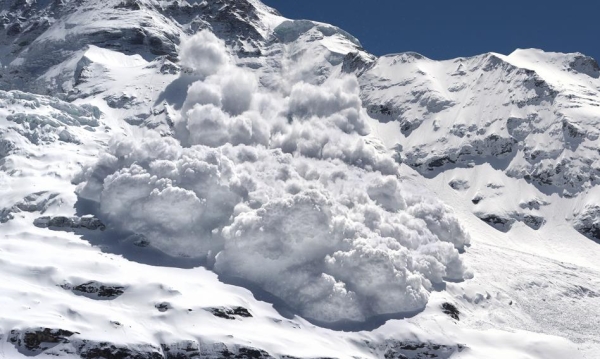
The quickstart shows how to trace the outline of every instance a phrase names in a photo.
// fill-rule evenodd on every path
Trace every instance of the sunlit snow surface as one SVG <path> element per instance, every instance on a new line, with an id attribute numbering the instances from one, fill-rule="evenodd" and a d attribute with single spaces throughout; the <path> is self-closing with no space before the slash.
<path id="1" fill-rule="evenodd" d="M 33 4 L 28 23 L 13 17 L 19 10 L 1 8 L 11 25 L 18 20 L 20 29 L 0 33 L 3 49 L 2 89 L 58 94 L 65 100 L 15 91 L 0 91 L 0 291 L 0 354 L 12 359 L 26 355 L 80 357 L 106 346 L 166 356 L 191 348 L 205 356 L 244 355 L 252 347 L 274 356 L 315 357 L 417 357 L 434 354 L 444 358 L 593 358 L 599 349 L 600 278 L 595 230 L 600 232 L 597 178 L 598 170 L 598 70 L 593 60 L 577 54 L 550 54 L 532 49 L 436 63 L 412 53 L 375 58 L 361 51 L 359 41 L 334 26 L 306 21 L 290 21 L 258 3 L 201 2 L 170 7 L 155 1 L 109 2 L 80 7 Z M 108 229 L 45 227 L 39 217 L 97 216 Z M 67 330 L 43 351 L 24 344 L 28 331 Z M 459 321 L 442 312 L 443 303 L 452 303 L 460 310 Z M 137 27 L 145 34 L 136 40 Z"/>

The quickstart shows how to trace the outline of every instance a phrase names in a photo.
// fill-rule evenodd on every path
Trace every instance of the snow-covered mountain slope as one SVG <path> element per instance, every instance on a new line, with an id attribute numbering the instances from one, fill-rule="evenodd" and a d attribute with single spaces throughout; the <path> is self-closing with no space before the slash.
<path id="1" fill-rule="evenodd" d="M 3 124 L 13 145 L 3 164 L 3 199 L 10 203 L 16 202 L 2 227 L 2 311 L 0 352 L 6 358 L 17 358 L 23 356 L 105 358 L 152 358 L 237 357 L 241 358 L 296 357 L 314 358 L 319 357 L 421 357 L 426 356 L 479 358 L 493 352 L 492 357 L 524 355 L 561 358 L 576 351 L 575 346 L 564 339 L 522 331 L 511 333 L 496 329 L 501 317 L 506 324 L 517 320 L 529 330 L 539 331 L 535 320 L 527 319 L 530 293 L 520 297 L 512 294 L 509 287 L 496 291 L 482 285 L 495 271 L 482 270 L 476 286 L 463 288 L 461 284 L 447 283 L 447 291 L 433 292 L 427 308 L 417 316 L 403 320 L 393 320 L 373 331 L 345 332 L 319 328 L 296 316 L 282 316 L 269 303 L 257 301 L 255 295 L 271 301 L 269 296 L 221 283 L 213 273 L 198 267 L 200 260 L 168 257 L 148 246 L 147 238 L 137 235 L 124 238 L 109 229 L 102 232 L 102 225 L 74 226 L 72 218 L 82 209 L 73 208 L 75 185 L 69 184 L 80 164 L 92 161 L 98 150 L 110 138 L 112 130 L 104 116 L 96 119 L 97 109 L 90 107 L 78 107 L 55 99 L 16 92 L 3 93 L 2 108 L 12 112 L 14 116 L 2 114 L 11 124 Z M 530 257 L 524 256 L 534 273 L 553 267 L 553 263 L 540 257 L 533 266 Z M 42 139 L 33 143 L 27 129 L 35 123 Z M 412 174 L 404 178 L 405 187 L 420 180 Z M 580 282 L 572 280 L 557 287 L 569 290 Z M 484 256 L 504 251 L 483 247 Z M 378 327 L 384 321 L 375 321 L 357 328 Z M 39 218 L 53 218 L 52 231 Z M 65 123 L 72 135 L 60 139 Z M 588 276 L 589 272 L 571 269 L 576 276 Z M 448 302 L 459 305 L 460 313 L 455 312 Z M 495 308 L 494 317 L 488 318 L 490 307 Z M 487 263 L 473 263 L 486 269 Z M 14 118 L 29 119 L 23 122 L 15 122 Z M 512 259 L 521 255 L 508 252 Z M 535 275 L 530 275 L 527 280 L 537 280 Z"/>
<path id="2" fill-rule="evenodd" d="M 165 58 L 161 61 L 177 60 L 177 46 L 181 37 L 209 27 L 223 36 L 232 50 L 243 56 L 260 56 L 260 46 L 282 19 L 275 11 L 255 1 L 189 1 L 123 0 L 95 1 L 91 0 L 75 1 L 45 1 L 7 0 L 1 4 L 0 13 L 3 30 L 3 35 L 0 41 L 0 62 L 4 67 L 2 81 L 9 87 L 17 87 L 42 93 L 63 93 L 72 97 L 79 95 L 76 86 L 81 80 L 81 57 L 89 44 L 127 54 L 138 54 L 147 59 Z"/>
<path id="3" fill-rule="evenodd" d="M 578 197 L 573 202 L 594 202 L 593 188 L 598 185 L 600 170 L 599 139 L 600 135 L 599 68 L 594 60 L 579 54 L 565 54 L 547 53 L 537 50 L 518 50 L 510 55 L 488 54 L 471 58 L 437 62 L 412 53 L 383 57 L 360 77 L 363 100 L 371 115 L 383 123 L 377 125 L 383 133 L 387 144 L 401 149 L 403 161 L 429 178 L 453 168 L 475 168 L 488 163 L 508 177 L 525 180 L 530 199 L 520 195 L 514 203 L 494 200 L 495 213 L 481 213 L 502 227 L 509 227 L 515 220 L 524 222 L 536 229 L 543 225 L 544 219 L 539 212 L 544 205 L 546 196 L 554 194 L 567 198 Z M 474 169 L 466 178 L 458 179 L 451 185 L 459 189 L 472 188 L 473 202 L 480 208 L 501 189 L 485 187 L 487 183 L 478 184 L 476 189 L 466 183 L 478 170 Z M 578 208 L 567 216 L 588 216 L 594 207 L 587 205 L 584 209 Z M 582 232 L 594 238 L 595 229 L 588 219 L 586 226 L 578 222 Z M 510 188 L 506 196 L 515 198 Z"/>
<path id="4" fill-rule="evenodd" d="M 598 152 L 600 105 L 597 98 L 600 90 L 600 70 L 594 60 L 579 54 L 556 54 L 533 50 L 518 50 L 510 55 L 488 54 L 471 58 L 437 62 L 415 54 L 404 54 L 384 57 L 360 78 L 364 88 L 363 98 L 371 113 L 383 121 L 398 121 L 407 140 L 400 141 L 406 162 L 426 174 L 442 167 L 466 166 L 501 159 L 508 175 L 517 178 L 525 178 L 546 192 L 572 196 L 597 184 L 600 168 L 595 160 L 600 156 Z"/>
<path id="5" fill-rule="evenodd" d="M 304 20 L 289 20 L 257 1 L 201 1 L 109 0 L 35 1 L 13 0 L 0 3 L 0 262 L 1 272 L 0 353 L 9 359 L 32 355 L 95 358 L 285 358 L 507 358 L 594 358 L 600 348 L 600 300 L 598 156 L 598 65 L 581 54 L 554 54 L 531 50 L 438 62 L 410 53 L 377 58 L 365 52 L 357 39 L 335 26 Z"/>

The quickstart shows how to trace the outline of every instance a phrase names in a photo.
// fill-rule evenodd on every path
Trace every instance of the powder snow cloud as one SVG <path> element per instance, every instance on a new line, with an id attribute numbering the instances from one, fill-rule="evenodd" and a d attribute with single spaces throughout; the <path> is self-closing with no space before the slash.
<path id="1" fill-rule="evenodd" d="M 355 77 L 345 76 L 329 80 L 320 86 L 299 82 L 291 85 L 289 93 L 278 93 L 263 88 L 253 71 L 235 66 L 223 43 L 210 32 L 202 31 L 181 44 L 181 62 L 193 70 L 199 80 L 192 84 L 175 124 L 173 137 L 161 137 L 150 132 L 137 136 L 115 138 L 104 156 L 86 173 L 87 182 L 79 195 L 99 202 L 101 216 L 109 226 L 143 235 L 155 247 L 171 255 L 207 258 L 217 273 L 246 279 L 277 296 L 306 317 L 325 322 L 348 320 L 362 321 L 376 315 L 418 310 L 426 305 L 432 285 L 448 279 L 461 280 L 473 275 L 464 265 L 459 253 L 469 242 L 469 237 L 449 209 L 421 188 L 401 182 L 397 175 L 399 166 L 391 155 L 368 136 L 367 116 L 358 97 L 358 85 Z"/>

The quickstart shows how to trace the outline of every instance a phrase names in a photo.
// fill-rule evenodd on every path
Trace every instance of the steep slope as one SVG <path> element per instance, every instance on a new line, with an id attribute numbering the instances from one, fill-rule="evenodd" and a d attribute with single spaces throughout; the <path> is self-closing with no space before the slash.
<path id="1" fill-rule="evenodd" d="M 597 323 L 600 293 L 598 244 L 586 237 L 598 239 L 597 120 L 598 65 L 582 55 L 551 54 L 530 50 L 438 62 L 410 53 L 376 58 L 363 50 L 358 40 L 335 26 L 304 20 L 289 20 L 257 1 L 13 1 L 0 4 L 0 63 L 0 177 L 1 287 L 0 352 L 8 358 L 26 356 L 176 358 L 214 357 L 459 358 L 592 358 L 600 344 Z"/>
<path id="2" fill-rule="evenodd" d="M 485 160 L 508 158 L 506 172 L 515 178 L 525 178 L 547 191 L 570 196 L 597 184 L 598 169 L 593 160 L 599 155 L 595 149 L 598 138 L 598 93 L 600 86 L 598 65 L 591 59 L 579 54 L 566 55 L 545 53 L 533 50 L 519 50 L 509 56 L 489 54 L 473 58 L 439 62 L 428 60 L 418 55 L 408 54 L 384 57 L 361 78 L 364 88 L 363 97 L 372 114 L 384 121 L 398 121 L 407 140 L 401 142 L 405 150 L 406 162 L 426 174 L 440 167 L 463 166 Z"/>
<path id="3" fill-rule="evenodd" d="M 17 87 L 38 92 L 64 93 L 73 98 L 79 94 L 73 89 L 80 81 L 80 73 L 74 69 L 87 46 L 92 45 L 128 54 L 138 54 L 147 60 L 178 61 L 177 47 L 181 38 L 203 29 L 209 29 L 224 41 L 241 62 L 246 62 L 248 66 L 257 66 L 266 58 L 298 58 L 306 52 L 317 50 L 319 44 L 330 50 L 326 55 L 321 49 L 320 62 L 312 58 L 303 65 L 308 66 L 311 61 L 317 69 L 325 61 L 339 63 L 347 53 L 360 48 L 358 41 L 350 35 L 334 26 L 307 21 L 289 21 L 270 8 L 257 1 L 179 1 L 166 2 L 150 0 L 112 0 L 101 2 L 89 0 L 58 2 L 12 0 L 3 3 L 0 12 L 2 19 L 3 33 L 1 37 L 3 73 L 4 87 Z M 280 44 L 294 43 L 298 44 L 295 49 L 283 50 Z M 321 71 L 321 81 L 327 77 L 327 73 Z M 301 48 L 306 42 L 316 42 Z M 292 54 L 280 54 L 289 50 Z M 287 67 L 282 64 L 274 67 Z M 275 45 L 272 50 L 268 45 Z"/>
<path id="4" fill-rule="evenodd" d="M 425 356 L 478 358 L 493 352 L 497 357 L 524 355 L 561 358 L 576 351 L 575 347 L 564 339 L 526 332 L 480 331 L 487 326 L 476 322 L 473 329 L 458 324 L 474 320 L 483 305 L 496 307 L 512 317 L 522 315 L 521 309 L 514 310 L 508 301 L 517 299 L 500 292 L 489 295 L 486 287 L 462 289 L 462 284 L 449 283 L 447 292 L 433 292 L 427 309 L 417 316 L 403 320 L 393 320 L 373 331 L 343 332 L 319 328 L 296 316 L 283 316 L 268 303 L 257 301 L 249 291 L 221 283 L 216 275 L 198 266 L 201 260 L 168 257 L 151 248 L 146 238 L 141 236 L 122 237 L 102 224 L 79 219 L 73 206 L 75 185 L 69 183 L 79 169 L 79 163 L 89 162 L 112 134 L 105 115 L 98 118 L 96 108 L 75 106 L 52 98 L 15 92 L 2 93 L 2 108 L 14 113 L 2 116 L 12 123 L 4 125 L 13 144 L 3 160 L 3 200 L 12 204 L 3 224 L 0 248 L 2 255 L 2 309 L 0 353 L 9 358 L 32 356 L 101 358 L 108 357 L 168 358 L 222 357 L 257 358 L 284 357 L 335 357 L 340 358 L 421 357 Z M 460 313 L 447 311 L 448 302 L 459 303 Z M 33 137 L 28 130 L 34 122 L 39 135 Z M 414 181 L 416 190 L 418 178 L 405 177 L 405 186 Z M 547 268 L 543 258 L 535 270 Z M 384 321 L 376 321 L 368 326 L 380 326 Z M 59 135 L 66 129 L 72 136 Z M 454 319 L 443 312 L 454 313 Z"/>
<path id="5" fill-rule="evenodd" d="M 360 75 L 361 97 L 374 121 L 370 122 L 374 133 L 402 157 L 402 161 L 428 179 L 425 183 L 456 210 L 461 222 L 469 227 L 476 245 L 515 250 L 561 263 L 536 264 L 537 269 L 521 267 L 507 293 L 527 293 L 528 301 L 535 297 L 542 305 L 531 303 L 525 311 L 548 332 L 566 336 L 578 342 L 590 340 L 597 343 L 597 332 L 588 337 L 589 329 L 596 326 L 580 314 L 596 301 L 596 295 L 587 296 L 589 288 L 597 288 L 597 276 L 593 275 L 575 285 L 561 268 L 567 262 L 576 272 L 597 271 L 598 242 L 597 229 L 598 173 L 599 169 L 598 132 L 600 113 L 597 100 L 599 87 L 597 62 L 585 55 L 548 53 L 538 50 L 518 50 L 508 56 L 492 54 L 446 61 L 434 61 L 413 53 L 384 56 Z M 476 273 L 488 272 L 489 261 L 503 255 L 490 254 Z M 560 312 L 570 312 L 569 320 L 551 313 L 559 302 Z M 549 283 L 539 282 L 547 271 L 555 273 Z M 504 288 L 503 279 L 496 277 L 490 281 Z M 536 273 L 529 283 L 525 274 L 532 270 Z M 566 287 L 560 290 L 554 286 L 562 279 Z M 477 275 L 471 285 L 480 279 Z"/>
<path id="6" fill-rule="evenodd" d="M 405 54 L 383 57 L 361 77 L 362 97 L 371 114 L 382 123 L 393 122 L 382 126 L 395 132 L 386 139 L 389 146 L 400 145 L 404 162 L 429 177 L 452 168 L 472 168 L 488 162 L 509 177 L 523 180 L 532 185 L 533 193 L 540 191 L 543 197 L 554 193 L 567 198 L 582 196 L 598 184 L 600 156 L 598 150 L 600 106 L 597 100 L 600 85 L 598 65 L 595 61 L 580 54 L 564 54 L 546 53 L 536 50 L 519 50 L 510 55 L 488 54 L 472 58 L 437 62 L 415 54 Z M 515 203 L 510 210 L 520 212 L 515 219 L 524 221 L 537 229 L 543 222 L 543 218 L 528 217 L 521 209 L 537 210 L 544 204 L 528 204 L 529 198 L 522 203 Z M 479 187 L 481 195 L 473 194 L 474 202 L 480 202 L 485 198 L 484 189 Z M 466 185 L 456 182 L 457 187 Z"/>
<path id="7" fill-rule="evenodd" d="M 9 90 L 14 89 L 55 96 L 72 101 L 103 95 L 108 105 L 121 111 L 125 106 L 127 111 L 119 116 L 138 125 L 154 128 L 164 133 L 169 132 L 169 117 L 165 111 L 165 104 L 180 108 L 193 77 L 180 76 L 178 45 L 181 39 L 207 28 L 224 41 L 240 65 L 265 74 L 260 78 L 263 86 L 288 93 L 292 85 L 300 80 L 317 84 L 322 83 L 343 61 L 349 52 L 359 51 L 360 57 L 371 59 L 360 47 L 358 40 L 334 26 L 306 21 L 289 21 L 258 1 L 179 1 L 167 2 L 147 0 L 111 0 L 104 2 L 92 0 L 57 2 L 11 0 L 1 5 L 2 31 L 0 35 L 0 89 Z M 129 98 L 129 93 L 137 93 L 138 99 Z M 136 71 L 147 66 L 149 71 Z M 114 67 L 122 69 L 116 74 Z M 124 81 L 123 76 L 132 77 Z"/>

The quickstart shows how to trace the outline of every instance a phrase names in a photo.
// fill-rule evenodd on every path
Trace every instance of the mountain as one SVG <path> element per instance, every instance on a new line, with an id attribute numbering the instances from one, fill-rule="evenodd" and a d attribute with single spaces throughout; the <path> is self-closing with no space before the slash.
<path id="1" fill-rule="evenodd" d="M 0 3 L 0 292 L 0 353 L 3 357 L 132 358 L 595 358 L 600 347 L 600 270 L 597 259 L 600 252 L 600 146 L 600 69 L 594 59 L 581 54 L 549 53 L 532 49 L 436 62 L 414 52 L 374 57 L 350 34 L 330 24 L 288 19 L 256 0 L 159 1 L 155 0 L 8 0 Z"/>

